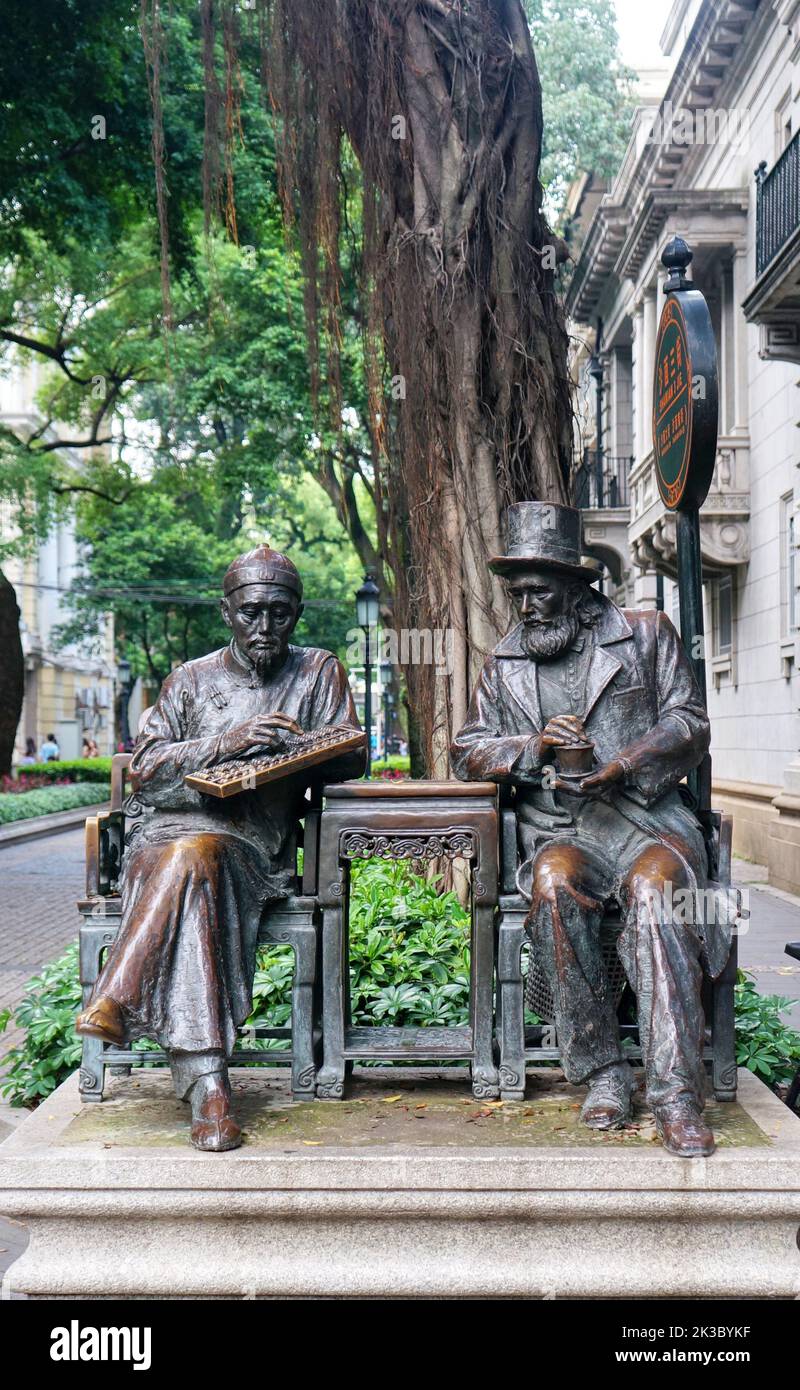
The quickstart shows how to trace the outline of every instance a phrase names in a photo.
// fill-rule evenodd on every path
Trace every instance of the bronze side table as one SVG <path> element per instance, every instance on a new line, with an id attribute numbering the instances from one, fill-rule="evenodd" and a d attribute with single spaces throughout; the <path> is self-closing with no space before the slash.
<path id="1" fill-rule="evenodd" d="M 494 918 L 498 899 L 498 831 L 497 788 L 494 783 L 355 781 L 325 786 L 319 845 L 319 899 L 323 916 L 322 964 L 323 984 L 323 1064 L 317 1078 L 317 1096 L 326 1100 L 343 1098 L 345 1076 L 356 1059 L 436 1061 L 463 1059 L 470 1061 L 473 1093 L 477 1099 L 499 1096 L 498 1072 L 493 1053 Z M 470 1022 L 462 1027 L 354 1027 L 350 1020 L 350 991 L 348 913 L 351 861 L 371 858 L 428 860 L 441 857 L 465 859 L 471 870 Z"/>

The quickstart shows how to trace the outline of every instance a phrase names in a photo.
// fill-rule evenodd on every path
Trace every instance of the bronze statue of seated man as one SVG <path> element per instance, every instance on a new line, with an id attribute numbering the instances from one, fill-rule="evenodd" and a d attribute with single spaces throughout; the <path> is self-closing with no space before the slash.
<path id="1" fill-rule="evenodd" d="M 229 760 L 281 753 L 292 735 L 331 726 L 360 730 L 345 671 L 333 653 L 289 643 L 303 609 L 301 577 L 290 558 L 263 546 L 235 560 L 224 577 L 221 612 L 233 636 L 229 646 L 179 667 L 168 677 L 138 739 L 130 768 L 145 815 L 131 832 L 124 856 L 121 927 L 76 1030 L 118 1044 L 137 1038 L 155 1038 L 168 1053 L 177 1095 L 191 1104 L 193 1144 L 207 1151 L 238 1147 L 242 1134 L 231 1113 L 227 1067 L 238 1031 L 251 1012 L 258 928 L 265 904 L 288 895 L 295 871 L 291 846 L 310 775 L 298 773 L 222 800 L 188 788 L 183 778 Z M 364 754 L 357 750 L 326 764 L 326 777 L 359 776 L 364 770 Z"/>
<path id="2" fill-rule="evenodd" d="M 704 1121 L 704 1016 L 701 1000 L 703 964 L 712 976 L 724 969 L 730 946 L 730 923 L 672 910 L 680 888 L 682 904 L 707 883 L 708 863 L 701 827 L 678 784 L 702 760 L 709 744 L 709 721 L 690 664 L 671 621 L 661 611 L 623 611 L 589 585 L 597 572 L 580 561 L 580 513 L 570 507 L 526 502 L 509 508 L 507 553 L 489 562 L 503 577 L 521 619 L 485 661 L 465 723 L 450 749 L 457 776 L 515 784 L 520 866 L 517 885 L 531 903 L 525 927 L 551 989 L 563 1068 L 568 1081 L 589 1084 L 581 1118 L 595 1129 L 621 1126 L 630 1118 L 634 1077 L 622 1053 L 617 1021 L 601 957 L 599 928 L 608 902 L 617 902 L 624 918 L 617 949 L 636 996 L 647 1097 L 665 1148 L 681 1156 L 712 1154 L 715 1139 Z M 558 771 L 553 760 L 562 766 L 594 762 L 593 769 Z"/>

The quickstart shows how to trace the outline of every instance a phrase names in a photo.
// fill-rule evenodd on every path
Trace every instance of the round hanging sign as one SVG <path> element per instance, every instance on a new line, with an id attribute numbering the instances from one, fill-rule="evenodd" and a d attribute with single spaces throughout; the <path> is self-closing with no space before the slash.
<path id="1" fill-rule="evenodd" d="M 661 317 L 657 341 L 653 395 L 653 436 L 656 479 L 662 500 L 670 510 L 689 510 L 701 507 L 710 487 L 716 455 L 718 403 L 717 359 L 714 335 L 707 303 L 701 292 L 686 288 L 669 293 Z"/>

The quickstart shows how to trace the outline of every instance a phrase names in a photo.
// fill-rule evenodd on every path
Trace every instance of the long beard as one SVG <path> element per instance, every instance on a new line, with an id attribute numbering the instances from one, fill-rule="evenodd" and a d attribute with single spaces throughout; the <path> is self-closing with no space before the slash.
<path id="1" fill-rule="evenodd" d="M 257 677 L 260 682 L 264 682 L 268 677 L 275 662 L 275 654 L 261 651 L 253 653 L 253 663 Z"/>
<path id="2" fill-rule="evenodd" d="M 552 660 L 568 649 L 578 637 L 581 625 L 576 613 L 572 612 L 546 623 L 539 623 L 523 628 L 521 639 L 523 649 L 529 659 L 544 661 Z"/>

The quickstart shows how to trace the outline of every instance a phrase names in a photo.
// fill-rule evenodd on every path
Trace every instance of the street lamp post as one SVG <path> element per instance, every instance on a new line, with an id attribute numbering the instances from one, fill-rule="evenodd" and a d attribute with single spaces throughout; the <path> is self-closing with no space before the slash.
<path id="1" fill-rule="evenodd" d="M 120 687 L 120 732 L 123 748 L 127 749 L 130 739 L 130 731 L 128 717 L 128 707 L 131 690 L 130 680 L 131 672 L 130 662 L 123 658 L 117 663 L 117 671 Z"/>
<path id="2" fill-rule="evenodd" d="M 384 692 L 384 758 L 389 758 L 389 748 L 390 726 L 393 716 L 395 702 L 393 694 L 387 685 Z"/>
<path id="3" fill-rule="evenodd" d="M 595 403 L 596 413 L 595 481 L 596 491 L 596 505 L 599 509 L 604 507 L 603 450 L 602 436 L 603 424 L 603 400 L 604 372 L 602 360 L 597 352 L 592 357 L 589 364 L 589 373 L 595 383 L 596 391 Z M 598 330 L 598 341 L 600 335 Z"/>
<path id="4" fill-rule="evenodd" d="M 377 624 L 379 613 L 379 591 L 371 573 L 366 572 L 364 582 L 355 595 L 357 620 L 365 635 L 365 688 L 364 719 L 367 738 L 367 751 L 366 776 L 370 777 L 372 756 L 372 668 L 370 638 L 371 628 Z"/>

